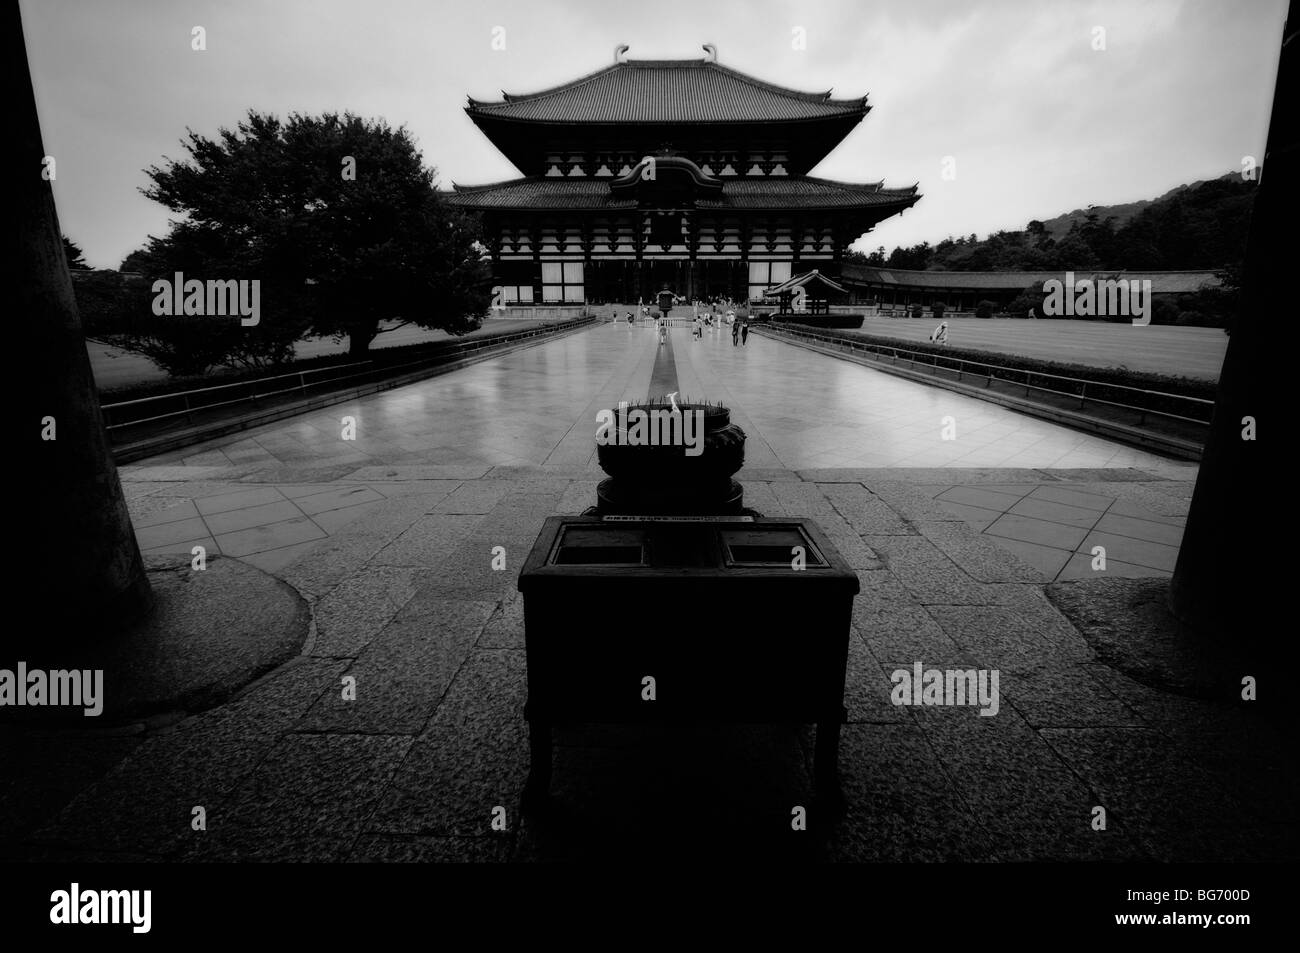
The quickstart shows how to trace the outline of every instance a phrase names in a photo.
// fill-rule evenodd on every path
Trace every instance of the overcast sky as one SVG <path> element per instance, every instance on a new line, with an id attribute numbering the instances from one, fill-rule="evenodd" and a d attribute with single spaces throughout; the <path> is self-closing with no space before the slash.
<path id="1" fill-rule="evenodd" d="M 428 0 L 213 0 L 22 0 L 23 14 L 46 150 L 58 160 L 55 193 L 63 230 L 82 246 L 93 267 L 116 267 L 125 254 L 167 229 L 167 212 L 139 194 L 146 166 L 180 155 L 186 126 L 208 135 L 237 122 L 250 107 L 279 114 L 347 110 L 408 125 L 443 185 L 491 182 L 519 174 L 463 114 L 467 96 L 495 100 L 502 92 L 533 92 L 610 64 L 616 43 L 630 44 L 629 58 L 702 58 L 701 43 L 714 43 L 722 64 L 792 88 L 869 98 L 873 111 L 813 173 L 844 180 L 906 186 L 919 182 L 924 198 L 913 209 L 878 226 L 857 247 L 892 246 L 1009 228 L 1084 206 L 1151 198 L 1176 185 L 1240 169 L 1242 157 L 1263 152 L 1286 0 L 981 0 L 836 0 L 641 0 L 589 2 L 553 0 Z M 191 50 L 191 29 L 205 27 L 207 51 Z M 942 178 L 944 156 L 955 157 L 956 179 Z M 492 50 L 493 29 L 504 26 L 505 50 Z M 806 34 L 806 50 L 792 49 L 795 27 Z M 1093 50 L 1096 27 L 1105 28 L 1105 51 Z"/>

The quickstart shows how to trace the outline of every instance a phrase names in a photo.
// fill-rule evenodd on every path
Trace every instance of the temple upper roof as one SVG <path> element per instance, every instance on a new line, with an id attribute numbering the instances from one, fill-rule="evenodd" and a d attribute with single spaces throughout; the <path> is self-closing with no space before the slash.
<path id="1" fill-rule="evenodd" d="M 707 178 L 805 178 L 860 123 L 870 109 L 866 97 L 834 98 L 829 91 L 800 91 L 758 79 L 716 62 L 716 49 L 705 44 L 709 56 L 702 60 L 624 60 L 619 46 L 614 64 L 552 88 L 525 94 L 503 93 L 499 102 L 470 99 L 466 114 L 525 178 L 620 178 L 647 155 L 687 157 Z M 727 184 L 728 196 L 738 201 L 753 188 L 766 189 L 776 207 L 790 207 L 798 190 L 816 188 L 808 185 L 743 186 Z M 563 203 L 563 192 L 525 189 L 531 201 Z M 835 198 L 860 187 L 846 186 L 826 199 Z M 859 192 L 840 203 L 862 202 Z"/>
<path id="2" fill-rule="evenodd" d="M 662 123 L 756 123 L 791 122 L 865 116 L 869 109 L 866 98 L 835 99 L 827 92 L 803 92 L 769 83 L 709 60 L 626 60 L 561 85 L 530 94 L 504 94 L 501 102 L 469 100 L 468 113 L 475 116 L 545 123 L 581 124 Z"/>

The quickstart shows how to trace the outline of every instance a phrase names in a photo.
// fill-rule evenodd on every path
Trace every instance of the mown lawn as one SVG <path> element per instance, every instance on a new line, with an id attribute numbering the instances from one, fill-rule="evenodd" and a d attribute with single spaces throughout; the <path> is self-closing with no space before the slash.
<path id="1" fill-rule="evenodd" d="M 1135 327 L 1130 324 L 1073 320 L 984 319 L 966 318 L 949 320 L 948 346 L 1025 356 L 1043 360 L 1217 380 L 1229 338 L 1221 329 L 1168 326 Z M 930 316 L 920 319 L 867 318 L 859 332 L 867 335 L 893 338 L 903 341 L 927 341 L 939 321 Z"/>

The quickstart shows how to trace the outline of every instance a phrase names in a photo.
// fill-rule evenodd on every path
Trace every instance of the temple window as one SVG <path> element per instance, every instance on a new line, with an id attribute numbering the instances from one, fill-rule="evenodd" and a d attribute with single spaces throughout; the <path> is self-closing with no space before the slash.
<path id="1" fill-rule="evenodd" d="M 584 262 L 542 262 L 542 279 L 543 303 L 581 303 L 585 300 L 584 291 Z"/>

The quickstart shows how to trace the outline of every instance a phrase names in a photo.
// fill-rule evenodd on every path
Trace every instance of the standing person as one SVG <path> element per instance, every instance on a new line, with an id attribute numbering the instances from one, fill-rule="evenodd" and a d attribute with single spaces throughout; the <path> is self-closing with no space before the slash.
<path id="1" fill-rule="evenodd" d="M 748 319 L 746 319 L 741 324 L 741 342 L 742 346 L 746 344 L 749 331 Z"/>

